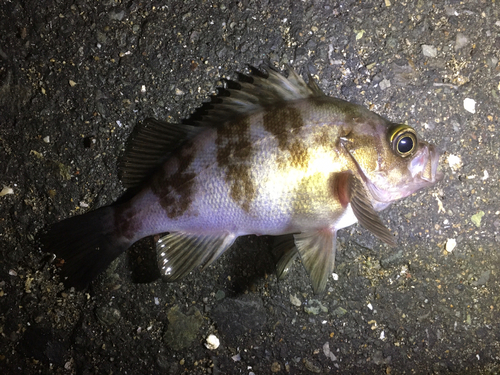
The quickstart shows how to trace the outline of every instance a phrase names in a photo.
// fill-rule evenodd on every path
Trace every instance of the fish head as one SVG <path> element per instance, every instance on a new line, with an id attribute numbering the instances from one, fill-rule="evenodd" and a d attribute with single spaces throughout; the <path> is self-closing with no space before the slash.
<path id="1" fill-rule="evenodd" d="M 372 204 L 376 210 L 383 209 L 393 202 L 410 195 L 419 190 L 433 185 L 443 178 L 443 173 L 437 170 L 440 155 L 435 146 L 419 139 L 416 131 L 408 125 L 391 123 L 380 118 L 375 118 L 370 121 L 359 123 L 349 129 L 345 137 L 341 138 L 342 145 L 354 161 L 358 172 L 365 183 L 373 199 Z"/>

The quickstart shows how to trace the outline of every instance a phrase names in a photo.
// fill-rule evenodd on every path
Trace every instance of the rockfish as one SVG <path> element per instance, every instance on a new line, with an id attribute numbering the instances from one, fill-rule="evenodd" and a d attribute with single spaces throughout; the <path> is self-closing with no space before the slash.
<path id="1" fill-rule="evenodd" d="M 239 236 L 252 234 L 277 236 L 289 235 L 280 243 L 282 258 L 278 263 L 279 274 L 283 272 L 298 253 L 311 279 L 315 293 L 323 291 L 334 266 L 337 230 L 358 222 L 386 244 L 395 245 L 394 238 L 376 213 L 396 201 L 435 183 L 443 176 L 438 170 L 439 154 L 434 146 L 419 139 L 416 131 L 408 125 L 391 122 L 359 105 L 325 95 L 309 76 L 308 84 L 290 68 L 287 78 L 273 70 L 249 68 L 248 74 L 240 74 L 237 82 L 229 81 L 183 125 L 148 119 L 138 126 L 127 147 L 121 165 L 121 178 L 125 187 L 144 186 L 129 202 L 103 208 L 53 224 L 44 237 L 45 251 L 54 253 L 65 261 L 62 270 L 67 285 L 83 289 L 117 257 L 139 239 L 156 234 L 165 234 L 155 243 L 161 276 L 170 281 L 180 279 L 198 266 L 207 267 L 229 248 Z"/>

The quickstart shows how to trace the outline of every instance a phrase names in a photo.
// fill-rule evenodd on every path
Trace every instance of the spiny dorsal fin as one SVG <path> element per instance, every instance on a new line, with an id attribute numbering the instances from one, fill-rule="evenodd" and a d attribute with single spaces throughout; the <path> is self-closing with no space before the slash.
<path id="1" fill-rule="evenodd" d="M 138 185 L 164 162 L 170 153 L 203 129 L 194 126 L 173 124 L 151 118 L 147 118 L 142 123 L 137 125 L 127 143 L 125 152 L 121 159 L 119 169 L 119 175 L 122 182 L 125 187 L 130 188 Z"/>
<path id="2" fill-rule="evenodd" d="M 258 69 L 249 65 L 249 74 L 238 73 L 237 81 L 224 80 L 224 87 L 218 89 L 217 95 L 213 95 L 210 101 L 199 107 L 185 123 L 201 126 L 218 126 L 235 117 L 249 114 L 270 106 L 285 102 L 320 96 L 325 96 L 310 75 L 308 84 L 288 65 L 288 78 L 269 67 Z"/>
<path id="3" fill-rule="evenodd" d="M 211 97 L 211 101 L 204 104 L 194 112 L 192 116 L 181 124 L 173 124 L 151 118 L 146 119 L 134 129 L 133 135 L 129 139 L 125 152 L 120 163 L 119 174 L 124 186 L 128 188 L 135 187 L 141 183 L 166 160 L 169 154 L 189 139 L 201 132 L 204 127 L 216 127 L 235 117 L 257 111 L 263 108 L 284 102 L 325 95 L 310 76 L 307 84 L 292 68 L 287 66 L 289 73 L 287 78 L 270 67 L 259 69 L 250 66 L 248 74 L 238 73 L 238 81 L 225 80 L 223 88 L 219 88 L 218 94 Z"/>

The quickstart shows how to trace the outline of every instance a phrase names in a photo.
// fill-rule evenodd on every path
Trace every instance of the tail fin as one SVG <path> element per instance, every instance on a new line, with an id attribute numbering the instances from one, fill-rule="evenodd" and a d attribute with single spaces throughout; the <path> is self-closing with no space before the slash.
<path id="1" fill-rule="evenodd" d="M 89 286 L 90 282 L 108 267 L 110 263 L 130 246 L 131 242 L 125 238 L 116 234 L 114 213 L 116 208 L 110 207 L 105 207 L 94 211 L 67 219 L 52 225 L 47 232 L 41 239 L 44 246 L 44 251 L 53 253 L 59 258 L 65 259 L 61 274 L 62 279 L 67 278 L 64 282 L 67 287 L 73 286 L 77 289 L 82 290 Z"/>

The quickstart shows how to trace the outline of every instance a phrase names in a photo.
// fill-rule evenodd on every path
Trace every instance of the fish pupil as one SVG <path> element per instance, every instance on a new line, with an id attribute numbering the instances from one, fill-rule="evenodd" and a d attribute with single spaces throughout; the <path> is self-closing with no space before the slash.
<path id="1" fill-rule="evenodd" d="M 398 149 L 399 153 L 403 154 L 407 154 L 408 153 L 412 150 L 414 146 L 413 140 L 410 136 L 406 136 L 402 138 L 401 137 L 398 143 Z"/>

